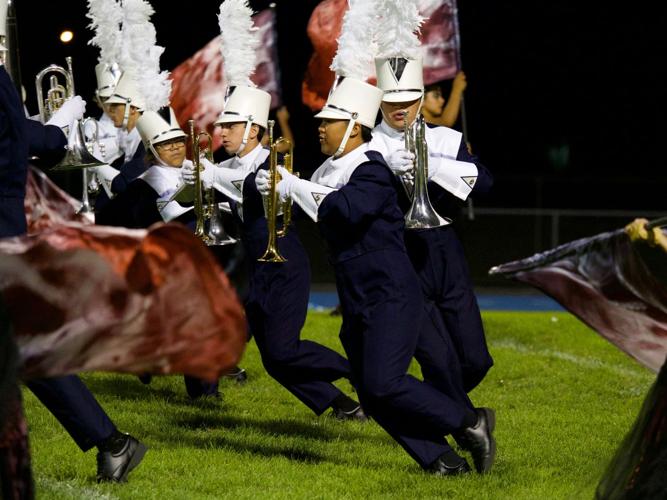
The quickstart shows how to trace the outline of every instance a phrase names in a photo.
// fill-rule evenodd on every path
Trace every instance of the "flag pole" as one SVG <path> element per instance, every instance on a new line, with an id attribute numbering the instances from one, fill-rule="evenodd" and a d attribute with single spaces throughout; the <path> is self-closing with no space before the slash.
<path id="1" fill-rule="evenodd" d="M 662 227 L 667 226 L 667 216 L 666 216 L 654 220 L 647 223 L 646 228 L 648 230 L 650 230 L 656 227 Z"/>
<path id="2" fill-rule="evenodd" d="M 456 0 L 451 0 L 453 17 L 455 43 L 456 49 L 456 55 L 457 71 L 462 71 L 461 43 L 459 26 L 458 21 L 458 9 Z M 467 119 L 465 101 L 463 93 L 461 96 L 461 122 L 463 138 L 467 148 L 469 142 L 468 137 Z M 469 220 L 475 220 L 473 201 L 471 197 L 467 197 L 467 215 Z"/>

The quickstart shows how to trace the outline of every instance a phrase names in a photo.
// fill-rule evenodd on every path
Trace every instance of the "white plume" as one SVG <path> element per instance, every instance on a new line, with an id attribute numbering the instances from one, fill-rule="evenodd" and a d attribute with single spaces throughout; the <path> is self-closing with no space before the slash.
<path id="1" fill-rule="evenodd" d="M 95 32 L 95 36 L 87 44 L 98 47 L 100 51 L 98 62 L 110 65 L 119 60 L 121 47 L 121 25 L 123 18 L 123 13 L 121 5 L 117 0 L 88 0 L 88 11 L 86 15 L 91 21 L 88 27 Z"/>
<path id="2" fill-rule="evenodd" d="M 256 62 L 256 51 L 260 44 L 260 33 L 253 23 L 251 17 L 253 13 L 245 0 L 226 0 L 221 4 L 218 17 L 221 34 L 221 51 L 223 59 L 225 78 L 229 86 L 243 85 L 255 87 L 255 85 L 249 78 L 255 72 Z"/>
<path id="3" fill-rule="evenodd" d="M 156 31 L 149 18 L 154 12 L 152 6 L 145 0 L 123 0 L 122 49 L 119 63 L 124 73 L 128 73 L 134 77 L 138 88 L 145 100 L 145 109 L 155 111 L 169 104 L 172 83 L 168 71 L 160 71 L 160 58 L 165 48 L 156 45 Z"/>
<path id="4" fill-rule="evenodd" d="M 414 59 L 420 56 L 420 43 L 418 36 L 421 25 L 424 20 L 419 13 L 417 0 L 379 0 L 380 24 L 383 28 L 377 33 L 378 57 L 403 57 Z"/>
<path id="5" fill-rule="evenodd" d="M 341 34 L 338 39 L 338 49 L 330 67 L 337 75 L 355 78 L 364 81 L 373 74 L 373 64 L 375 49 L 375 33 L 377 29 L 378 7 L 378 0 L 350 0 L 350 5 L 344 17 Z"/>

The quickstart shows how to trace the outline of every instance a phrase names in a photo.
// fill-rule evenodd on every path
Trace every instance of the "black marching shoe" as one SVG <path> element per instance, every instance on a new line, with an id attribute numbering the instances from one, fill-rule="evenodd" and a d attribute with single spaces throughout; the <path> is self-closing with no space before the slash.
<path id="1" fill-rule="evenodd" d="M 455 436 L 457 443 L 464 449 L 470 452 L 472 456 L 476 470 L 480 473 L 485 473 L 490 470 L 494 461 L 496 452 L 496 441 L 492 434 L 495 427 L 495 412 L 489 408 L 477 408 L 476 411 L 478 419 L 476 424 L 472 427 L 465 428 Z"/>
<path id="2" fill-rule="evenodd" d="M 128 434 L 121 434 L 123 441 L 118 441 L 119 446 L 115 446 L 116 450 L 112 449 L 100 450 L 97 455 L 97 482 L 103 482 L 107 481 L 116 482 L 125 482 L 129 473 L 138 466 L 147 450 L 147 447 L 136 439 Z"/>
<path id="3" fill-rule="evenodd" d="M 344 394 L 340 393 L 334 400 L 331 405 L 332 411 L 332 415 L 339 420 L 348 420 L 364 421 L 369 420 L 359 402 L 358 402 Z"/>
<path id="4" fill-rule="evenodd" d="M 353 421 L 367 421 L 368 418 L 360 404 L 357 407 L 351 410 L 344 410 L 341 408 L 333 408 L 332 413 L 335 418 L 342 421 L 350 420 Z"/>
<path id="5" fill-rule="evenodd" d="M 470 473 L 471 469 L 467 461 L 463 458 L 455 454 L 451 454 L 451 456 L 443 455 L 433 462 L 427 469 L 428 472 L 438 476 L 456 476 Z"/>
<path id="6" fill-rule="evenodd" d="M 232 380 L 239 384 L 244 384 L 247 380 L 248 376 L 246 370 L 240 367 L 235 366 L 231 371 L 223 376 L 224 378 Z"/>

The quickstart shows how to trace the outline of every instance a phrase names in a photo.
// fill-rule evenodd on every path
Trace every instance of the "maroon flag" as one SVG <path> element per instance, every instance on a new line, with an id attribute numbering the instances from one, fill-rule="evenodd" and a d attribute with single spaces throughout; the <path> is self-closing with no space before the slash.
<path id="1" fill-rule="evenodd" d="M 212 130 L 214 122 L 223 110 L 225 93 L 227 86 L 223 73 L 223 60 L 220 49 L 220 36 L 218 36 L 172 71 L 173 84 L 172 89 L 171 104 L 181 125 L 194 118 L 197 130 Z M 281 95 L 279 85 L 275 31 L 275 15 L 273 9 L 265 9 L 254 16 L 253 20 L 261 35 L 261 41 L 257 53 L 257 68 L 251 80 L 261 89 L 270 93 L 272 97 L 271 108 L 280 107 Z M 214 136 L 214 150 L 220 146 L 220 137 Z"/>
<path id="2" fill-rule="evenodd" d="M 334 74 L 329 68 L 337 49 L 337 40 L 340 34 L 344 15 L 348 8 L 348 0 L 324 0 L 314 10 L 308 24 L 307 32 L 313 46 L 313 52 L 302 85 L 302 98 L 304 103 L 314 111 L 323 107 L 334 79 Z M 419 12 L 425 20 L 421 28 L 422 53 L 424 69 L 424 83 L 428 84 L 447 79 L 454 78 L 459 69 L 459 43 L 456 0 L 419 0 Z"/>
<path id="3" fill-rule="evenodd" d="M 187 228 L 177 224 L 157 224 L 145 231 L 73 223 L 69 225 L 58 225 L 33 235 L 0 240 L 0 294 L 11 319 L 22 362 L 22 376 L 26 378 L 55 376 L 82 371 L 102 370 L 135 373 L 184 373 L 210 380 L 216 379 L 238 363 L 246 343 L 246 324 L 243 310 L 230 283 L 210 252 Z"/>
<path id="4" fill-rule="evenodd" d="M 499 274 L 537 287 L 552 297 L 606 339 L 652 370 L 658 372 L 665 361 L 667 353 L 667 253 L 660 247 L 651 247 L 643 241 L 632 241 L 623 229 L 564 244 L 552 250 L 492 268 L 489 274 Z"/>
<path id="5" fill-rule="evenodd" d="M 78 213 L 81 203 L 60 188 L 47 177 L 45 173 L 31 165 L 28 174 L 24 204 L 27 220 L 28 234 L 32 234 L 59 224 L 75 223 L 88 224 L 92 222 L 84 215 Z"/>

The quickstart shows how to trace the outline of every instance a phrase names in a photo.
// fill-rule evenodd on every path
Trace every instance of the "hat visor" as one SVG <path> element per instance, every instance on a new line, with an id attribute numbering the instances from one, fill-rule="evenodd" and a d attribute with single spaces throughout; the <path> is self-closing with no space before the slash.
<path id="1" fill-rule="evenodd" d="M 398 91 L 396 92 L 385 92 L 382 99 L 383 102 L 407 102 L 419 100 L 422 96 L 422 92 L 410 91 Z"/>
<path id="2" fill-rule="evenodd" d="M 352 119 L 349 113 L 329 108 L 325 106 L 321 111 L 314 116 L 314 118 L 329 119 L 348 120 Z"/>
<path id="3" fill-rule="evenodd" d="M 117 94 L 114 94 L 105 101 L 105 104 L 127 104 L 127 99 L 121 97 Z M 141 111 L 143 111 L 144 103 L 142 102 L 137 102 L 133 98 L 130 103 L 131 106 L 136 108 Z"/>
<path id="4" fill-rule="evenodd" d="M 224 111 L 214 123 L 214 125 L 220 125 L 226 123 L 246 123 L 248 117 L 237 114 L 227 114 Z M 251 121 L 252 124 L 255 124 L 265 129 L 267 128 L 267 123 L 256 119 Z"/>
<path id="5" fill-rule="evenodd" d="M 125 104 L 127 103 L 127 99 L 121 97 L 116 94 L 112 94 L 114 95 L 109 96 L 107 100 L 106 99 L 106 104 Z"/>
<path id="6" fill-rule="evenodd" d="M 223 112 L 218 118 L 215 122 L 216 125 L 227 123 L 244 123 L 247 121 L 247 117 L 245 117 L 239 114 L 228 114 Z"/>
<path id="7" fill-rule="evenodd" d="M 177 138 L 186 138 L 187 136 L 182 130 L 178 129 L 172 129 L 161 134 L 157 137 L 151 140 L 151 145 L 155 146 L 167 141 Z"/>

